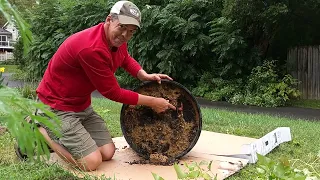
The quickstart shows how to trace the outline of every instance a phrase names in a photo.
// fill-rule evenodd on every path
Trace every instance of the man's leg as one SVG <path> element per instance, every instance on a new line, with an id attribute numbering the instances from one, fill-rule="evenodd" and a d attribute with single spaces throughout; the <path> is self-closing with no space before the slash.
<path id="1" fill-rule="evenodd" d="M 75 165 L 81 169 L 85 171 L 90 171 L 94 170 L 101 164 L 102 160 L 102 156 L 98 147 L 96 143 L 92 138 L 86 128 L 82 125 L 82 121 L 84 121 L 88 116 L 88 111 L 86 110 L 82 112 L 67 112 L 55 110 L 51 110 L 61 119 L 61 127 L 60 131 L 63 135 L 60 137 L 56 137 L 47 127 L 39 129 L 46 139 L 49 145 L 60 157 L 69 162 Z"/>
<path id="2" fill-rule="evenodd" d="M 107 128 L 106 123 L 102 118 L 102 117 L 95 112 L 92 108 L 93 107 L 89 107 L 86 112 L 90 115 L 82 122 L 83 125 L 90 134 L 92 138 L 96 143 L 99 148 L 102 158 L 103 161 L 106 161 L 111 160 L 115 152 L 115 146 L 113 142 L 110 134 Z"/>
<path id="3" fill-rule="evenodd" d="M 86 171 L 90 171 L 94 170 L 101 164 L 102 160 L 101 154 L 99 149 L 80 159 L 76 160 L 73 157 L 64 147 L 57 143 L 52 140 L 49 136 L 46 130 L 42 127 L 40 127 L 39 130 L 45 138 L 48 144 L 54 152 L 56 152 L 59 156 L 61 158 L 67 162 L 68 162 L 76 166 L 82 170 Z"/>

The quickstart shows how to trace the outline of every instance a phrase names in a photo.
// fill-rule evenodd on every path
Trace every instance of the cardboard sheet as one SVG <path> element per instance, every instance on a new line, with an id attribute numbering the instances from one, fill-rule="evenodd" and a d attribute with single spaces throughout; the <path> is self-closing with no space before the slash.
<path id="1" fill-rule="evenodd" d="M 211 172 L 211 176 L 216 175 L 219 180 L 230 176 L 240 170 L 248 164 L 248 160 L 239 158 L 220 156 L 218 155 L 229 155 L 241 153 L 241 145 L 246 144 L 253 143 L 256 139 L 212 132 L 202 131 L 199 140 L 192 150 L 179 161 L 180 169 L 185 169 L 184 163 L 190 164 L 193 162 L 197 162 L 198 164 L 202 161 L 208 162 L 212 161 Z M 152 172 L 162 177 L 166 180 L 172 180 L 177 179 L 177 176 L 173 166 L 165 166 L 145 164 L 134 164 L 130 165 L 128 162 L 141 159 L 129 146 L 123 137 L 112 138 L 117 148 L 115 155 L 112 160 L 104 162 L 100 165 L 96 171 L 87 173 L 91 175 L 109 177 L 124 180 L 153 180 Z M 50 163 L 57 162 L 67 169 L 79 176 L 82 176 L 86 173 L 77 171 L 69 165 L 65 163 L 54 153 L 51 153 Z M 203 168 L 208 167 L 205 164 Z"/>

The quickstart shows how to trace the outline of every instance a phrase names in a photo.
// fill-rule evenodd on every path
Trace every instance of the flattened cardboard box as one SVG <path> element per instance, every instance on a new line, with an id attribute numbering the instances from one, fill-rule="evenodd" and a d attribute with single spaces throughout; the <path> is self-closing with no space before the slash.
<path id="1" fill-rule="evenodd" d="M 218 156 L 222 154 L 225 155 L 240 154 L 242 145 L 245 144 L 249 144 L 255 141 L 257 139 L 217 133 L 205 131 L 202 131 L 197 143 L 190 152 L 180 159 L 179 164 L 181 169 L 185 169 L 184 163 L 190 164 L 193 162 L 199 163 L 202 161 L 208 162 L 212 161 L 211 170 L 213 178 L 216 174 L 217 179 L 224 179 L 234 174 L 248 164 L 248 160 L 246 159 L 230 157 Z M 140 180 L 144 179 L 149 180 L 153 180 L 152 172 L 162 177 L 166 180 L 172 180 L 177 179 L 177 176 L 173 166 L 162 166 L 146 164 L 133 164 L 131 165 L 127 162 L 131 162 L 141 159 L 129 146 L 123 137 L 112 138 L 117 149 L 113 158 L 111 161 L 106 161 L 101 164 L 96 171 L 91 172 L 87 172 L 87 174 L 100 177 L 101 176 L 114 178 L 118 180 Z M 52 163 L 56 162 L 63 166 L 66 169 L 72 172 L 76 175 L 80 177 L 84 175 L 84 172 L 80 172 L 76 170 L 69 165 L 65 163 L 54 153 L 52 153 L 49 162 Z"/>

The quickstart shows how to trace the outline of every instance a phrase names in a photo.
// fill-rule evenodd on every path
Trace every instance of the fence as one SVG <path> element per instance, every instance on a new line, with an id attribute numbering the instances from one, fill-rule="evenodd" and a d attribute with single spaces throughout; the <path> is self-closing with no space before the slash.
<path id="1" fill-rule="evenodd" d="M 15 43 L 15 41 L 0 41 L 0 48 L 7 47 L 11 47 L 12 49 Z"/>
<path id="2" fill-rule="evenodd" d="M 13 53 L 11 52 L 3 52 L 5 53 L 0 53 L 0 62 L 11 60 L 13 60 Z"/>
<path id="3" fill-rule="evenodd" d="M 297 47 L 289 49 L 287 56 L 288 69 L 291 74 L 294 78 L 298 79 L 299 83 L 298 87 L 302 94 L 302 99 L 320 99 L 320 46 L 309 46 L 305 47 Z"/>

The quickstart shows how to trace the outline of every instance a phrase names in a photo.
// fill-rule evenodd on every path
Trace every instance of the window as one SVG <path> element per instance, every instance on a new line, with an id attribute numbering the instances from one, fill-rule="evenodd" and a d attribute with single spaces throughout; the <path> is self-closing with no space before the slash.
<path id="1" fill-rule="evenodd" d="M 7 36 L 5 36 L 1 35 L 0 37 L 0 41 L 7 41 Z"/>

